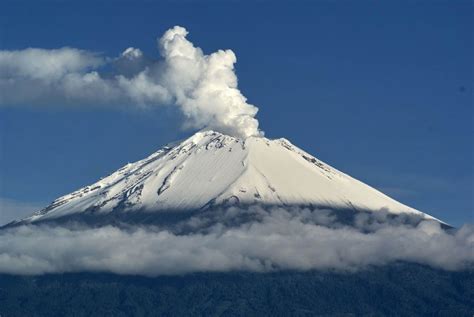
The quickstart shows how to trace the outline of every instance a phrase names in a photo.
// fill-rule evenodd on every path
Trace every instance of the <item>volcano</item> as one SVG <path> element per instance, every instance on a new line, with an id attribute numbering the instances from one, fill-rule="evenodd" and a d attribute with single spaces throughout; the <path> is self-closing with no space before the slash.
<path id="1" fill-rule="evenodd" d="M 148 219 L 165 214 L 178 214 L 184 211 L 198 212 L 224 206 L 246 206 L 251 205 L 274 206 L 307 206 L 337 210 L 363 211 L 378 212 L 382 210 L 391 214 L 408 214 L 424 219 L 435 219 L 430 216 L 395 200 L 319 160 L 283 138 L 271 140 L 263 137 L 236 138 L 213 131 L 206 131 L 197 133 L 185 140 L 167 145 L 143 160 L 125 165 L 117 171 L 93 184 L 61 197 L 52 202 L 49 206 L 16 223 L 33 223 L 86 216 L 90 219 L 96 217 L 103 219 L 119 216 L 123 219 L 132 218 L 144 213 Z"/>
<path id="2" fill-rule="evenodd" d="M 203 131 L 182 141 L 167 145 L 143 160 L 129 164 L 97 182 L 57 199 L 45 208 L 26 218 L 7 225 L 0 233 L 0 311 L 7 314 L 49 316 L 54 310 L 66 315 L 165 315 L 174 316 L 203 315 L 255 316 L 320 315 L 382 315 L 410 316 L 427 315 L 470 316 L 473 307 L 472 232 L 468 227 L 459 229 L 445 228 L 439 220 L 394 200 L 373 188 L 337 170 L 283 139 L 272 140 L 261 137 L 238 138 L 211 131 Z M 11 274 L 25 274 L 34 276 L 16 276 Z"/>

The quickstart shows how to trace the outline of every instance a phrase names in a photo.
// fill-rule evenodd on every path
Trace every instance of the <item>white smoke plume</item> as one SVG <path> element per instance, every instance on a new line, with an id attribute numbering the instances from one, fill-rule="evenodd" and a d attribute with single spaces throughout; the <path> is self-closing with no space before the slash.
<path id="1" fill-rule="evenodd" d="M 217 217 L 197 216 L 183 221 L 189 230 L 178 232 L 172 229 L 155 226 L 105 227 L 84 227 L 76 224 L 72 226 L 26 225 L 0 230 L 0 273 L 19 274 L 34 274 L 72 272 L 109 272 L 121 274 L 135 274 L 149 276 L 179 274 L 194 272 L 223 272 L 237 270 L 264 272 L 283 270 L 325 270 L 330 269 L 354 271 L 375 265 L 383 265 L 396 261 L 418 263 L 448 270 L 474 269 L 474 227 L 466 225 L 452 233 L 442 229 L 439 222 L 423 220 L 416 224 L 407 224 L 403 217 L 391 219 L 389 214 L 373 217 L 365 215 L 356 216 L 355 225 L 340 224 L 328 211 L 313 211 L 306 209 L 291 209 L 275 208 L 267 211 L 256 206 L 244 210 L 233 208 L 216 213 Z M 255 219 L 235 221 L 238 217 L 247 215 Z"/>
<path id="2" fill-rule="evenodd" d="M 187 39 L 188 32 L 184 27 L 176 26 L 165 32 L 158 42 L 162 59 L 147 58 L 138 48 L 127 48 L 118 58 L 106 57 L 96 53 L 68 47 L 50 50 L 33 48 L 13 51 L 0 50 L 0 106 L 86 106 L 139 107 L 143 108 L 170 105 L 176 105 L 185 117 L 184 127 L 192 129 L 208 128 L 239 137 L 257 136 L 262 134 L 258 127 L 258 122 L 255 118 L 258 108 L 248 103 L 238 88 L 238 81 L 234 69 L 237 56 L 230 50 L 221 50 L 207 55 Z"/>

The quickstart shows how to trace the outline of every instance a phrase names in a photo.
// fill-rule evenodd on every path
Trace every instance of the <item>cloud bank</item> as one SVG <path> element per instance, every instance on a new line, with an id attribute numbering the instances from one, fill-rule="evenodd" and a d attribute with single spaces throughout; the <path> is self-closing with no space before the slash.
<path id="1" fill-rule="evenodd" d="M 415 224 L 407 224 L 406 219 L 366 214 L 357 215 L 352 226 L 337 222 L 331 212 L 275 208 L 268 210 L 253 207 L 246 210 L 231 208 L 219 212 L 218 221 L 207 216 L 192 217 L 176 225 L 174 231 L 156 226 L 119 228 L 111 226 L 96 228 L 73 226 L 25 225 L 0 231 L 0 273 L 21 274 L 33 274 L 90 271 L 111 272 L 121 274 L 136 274 L 148 276 L 179 274 L 194 272 L 221 272 L 239 270 L 262 272 L 285 270 L 335 269 L 353 271 L 372 265 L 382 265 L 395 261 L 408 261 L 450 270 L 472 269 L 474 264 L 474 227 L 466 225 L 452 233 L 443 230 L 438 222 L 422 220 Z M 231 222 L 237 216 L 248 220 Z M 185 225 L 188 229 L 180 230 Z"/>
<path id="2" fill-rule="evenodd" d="M 237 56 L 230 50 L 221 50 L 207 55 L 187 39 L 188 32 L 184 27 L 176 26 L 165 32 L 157 42 L 162 58 L 154 59 L 147 57 L 138 49 L 129 47 L 119 57 L 107 57 L 100 54 L 68 47 L 50 50 L 33 48 L 10 51 L 0 49 L 0 106 L 14 106 L 18 105 L 39 106 L 53 105 L 60 106 L 106 106 L 131 108 L 135 107 L 146 108 L 173 105 L 179 108 L 185 118 L 184 127 L 192 129 L 208 128 L 239 137 L 257 136 L 263 134 L 258 128 L 258 122 L 255 118 L 258 108 L 248 103 L 238 88 L 238 81 L 234 69 Z"/>

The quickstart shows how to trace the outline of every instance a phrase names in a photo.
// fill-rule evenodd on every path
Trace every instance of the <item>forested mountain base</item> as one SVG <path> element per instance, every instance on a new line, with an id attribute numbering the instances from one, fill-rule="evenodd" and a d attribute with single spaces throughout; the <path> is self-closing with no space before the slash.
<path id="1" fill-rule="evenodd" d="M 326 272 L 319 271 L 303 272 L 254 273 L 244 272 L 218 273 L 199 273 L 180 276 L 165 276 L 153 278 L 97 273 L 56 274 L 39 276 L 22 276 L 0 275 L 0 313 L 1 317 L 20 316 L 208 316 L 358 316 L 362 315 L 375 316 L 387 315 L 396 316 L 472 316 L 474 312 L 474 271 L 450 272 L 413 264 L 399 263 L 387 266 L 370 268 L 356 273 Z"/>

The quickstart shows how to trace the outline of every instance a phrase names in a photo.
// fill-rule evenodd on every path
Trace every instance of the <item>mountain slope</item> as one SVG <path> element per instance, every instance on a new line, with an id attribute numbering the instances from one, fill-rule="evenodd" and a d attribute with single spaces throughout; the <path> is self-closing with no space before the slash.
<path id="1" fill-rule="evenodd" d="M 253 137 L 243 140 L 211 131 L 197 133 L 184 141 L 166 146 L 143 160 L 129 164 L 97 182 L 57 199 L 49 206 L 22 221 L 29 222 L 48 220 L 79 214 L 85 212 L 101 215 L 115 213 L 180 211 L 205 209 L 213 206 L 237 204 L 243 205 L 254 204 L 286 206 L 291 205 L 303 205 L 322 206 L 335 209 L 369 210 L 374 211 L 385 209 L 392 213 L 407 213 L 433 219 L 429 216 L 398 202 L 369 186 L 333 168 L 293 145 L 286 139 L 271 140 L 259 137 Z"/>

